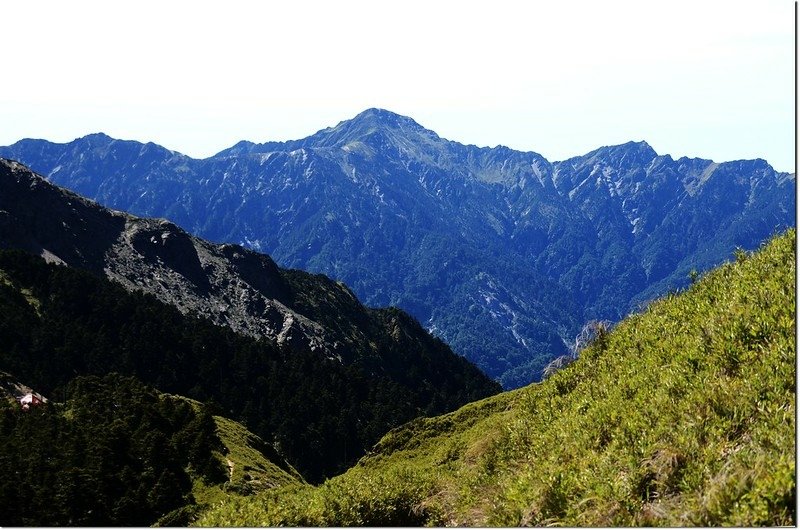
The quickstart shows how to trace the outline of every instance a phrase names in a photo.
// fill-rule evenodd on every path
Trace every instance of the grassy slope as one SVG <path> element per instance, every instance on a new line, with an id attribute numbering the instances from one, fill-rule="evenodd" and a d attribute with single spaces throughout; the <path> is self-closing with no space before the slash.
<path id="1" fill-rule="evenodd" d="M 221 416 L 213 416 L 216 427 L 216 434 L 222 446 L 223 451 L 213 451 L 215 456 L 229 471 L 229 479 L 221 484 L 209 484 L 201 477 L 194 477 L 192 491 L 197 506 L 189 512 L 188 519 L 192 520 L 197 513 L 225 500 L 231 496 L 245 496 L 283 486 L 304 484 L 305 482 L 296 470 L 283 460 L 274 449 L 240 423 Z M 197 401 L 181 396 L 162 394 L 165 398 L 181 400 L 191 403 L 198 410 L 205 405 Z M 161 523 L 171 526 L 175 521 L 170 520 L 168 515 Z M 176 524 L 183 525 L 183 521 L 179 520 Z"/>
<path id="2" fill-rule="evenodd" d="M 714 270 L 682 294 L 655 301 L 644 313 L 630 317 L 582 352 L 580 359 L 543 383 L 476 402 L 445 416 L 417 420 L 390 432 L 356 467 L 316 488 L 304 484 L 275 489 L 255 497 L 227 499 L 197 521 L 202 526 L 347 525 L 416 524 L 617 526 L 622 525 L 790 525 L 795 523 L 795 356 L 795 230 L 791 230 L 748 258 L 740 252 L 735 261 Z"/>

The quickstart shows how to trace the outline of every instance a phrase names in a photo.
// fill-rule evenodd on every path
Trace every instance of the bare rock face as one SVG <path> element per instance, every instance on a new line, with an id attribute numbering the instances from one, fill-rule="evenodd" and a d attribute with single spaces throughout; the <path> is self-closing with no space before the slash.
<path id="1" fill-rule="evenodd" d="M 319 324 L 299 314 L 271 295 L 278 294 L 269 291 L 269 283 L 282 284 L 280 273 L 272 261 L 260 260 L 256 262 L 263 267 L 258 272 L 251 270 L 251 280 L 265 291 L 261 290 L 242 277 L 232 260 L 247 261 L 245 254 L 255 254 L 242 248 L 232 251 L 231 246 L 214 245 L 190 236 L 168 221 L 128 217 L 119 238 L 106 254 L 104 273 L 110 278 L 131 289 L 143 289 L 165 302 L 177 306 L 183 313 L 193 313 L 230 327 L 235 331 L 257 337 L 264 337 L 294 349 L 320 350 L 330 357 L 335 356 L 335 345 L 326 339 L 325 329 Z"/>
<path id="2" fill-rule="evenodd" d="M 299 349 L 317 351 L 327 357 L 339 357 L 337 350 L 343 345 L 329 334 L 323 326 L 291 308 L 292 288 L 283 277 L 280 270 L 270 258 L 234 245 L 215 245 L 191 236 L 172 223 L 162 219 L 147 219 L 105 209 L 94 203 L 50 184 L 17 162 L 0 159 L 0 247 L 24 249 L 42 256 L 48 261 L 77 267 L 100 273 L 131 290 L 145 291 L 187 313 L 195 314 L 244 334 L 273 341 L 291 351 Z"/>

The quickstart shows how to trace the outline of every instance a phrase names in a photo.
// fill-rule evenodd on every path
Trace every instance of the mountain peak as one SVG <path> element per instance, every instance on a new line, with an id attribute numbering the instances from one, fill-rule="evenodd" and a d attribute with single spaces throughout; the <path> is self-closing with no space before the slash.
<path id="1" fill-rule="evenodd" d="M 385 109 L 377 108 L 369 108 L 346 122 L 357 123 L 366 123 L 379 125 L 400 127 L 405 126 L 413 126 L 421 128 L 412 118 L 400 115 Z"/>
<path id="2" fill-rule="evenodd" d="M 317 147 L 325 147 L 342 146 L 355 141 L 362 141 L 373 134 L 381 132 L 389 132 L 394 135 L 423 137 L 427 139 L 435 139 L 439 138 L 434 132 L 424 128 L 411 118 L 380 108 L 369 108 L 351 119 L 343 121 L 335 126 L 321 130 L 303 142 L 304 146 Z"/>
<path id="3" fill-rule="evenodd" d="M 404 116 L 384 109 L 376 108 L 369 108 L 350 119 L 341 122 L 333 128 L 323 130 L 332 132 L 345 131 L 366 135 L 377 130 L 391 130 L 401 132 L 405 134 L 411 133 L 414 134 L 436 135 L 431 131 L 427 130 L 410 117 Z"/>
<path id="4" fill-rule="evenodd" d="M 620 153 L 637 153 L 637 154 L 657 156 L 657 154 L 653 148 L 645 141 L 629 141 L 622 144 L 602 147 L 597 150 L 602 151 Z"/>
<path id="5" fill-rule="evenodd" d="M 581 160 L 588 161 L 597 159 L 601 159 L 614 165 L 618 165 L 624 161 L 628 163 L 641 164 L 647 164 L 659 155 L 646 141 L 630 141 L 622 144 L 601 147 L 582 156 L 576 157 L 572 160 Z"/>
<path id="6" fill-rule="evenodd" d="M 103 132 L 95 132 L 97 133 L 92 133 L 85 136 L 81 138 L 89 140 L 93 139 L 104 140 L 113 140 L 113 138 Z"/>
<path id="7" fill-rule="evenodd" d="M 116 140 L 103 132 L 98 132 L 96 133 L 89 134 L 79 138 L 75 139 L 74 142 L 86 143 L 92 146 L 106 145 Z"/>

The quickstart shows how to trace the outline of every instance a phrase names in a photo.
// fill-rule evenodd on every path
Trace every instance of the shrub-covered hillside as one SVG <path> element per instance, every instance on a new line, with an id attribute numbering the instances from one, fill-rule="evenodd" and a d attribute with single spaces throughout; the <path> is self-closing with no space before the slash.
<path id="1" fill-rule="evenodd" d="M 791 525 L 796 523 L 795 370 L 795 230 L 790 230 L 750 256 L 738 251 L 734 261 L 712 271 L 681 294 L 670 295 L 622 322 L 611 333 L 601 333 L 575 362 L 540 384 L 473 403 L 445 416 L 417 420 L 391 431 L 356 467 L 318 487 L 295 485 L 248 498 L 232 497 L 196 521 L 200 525 L 380 525 L 384 524 L 617 526 L 622 525 Z"/>

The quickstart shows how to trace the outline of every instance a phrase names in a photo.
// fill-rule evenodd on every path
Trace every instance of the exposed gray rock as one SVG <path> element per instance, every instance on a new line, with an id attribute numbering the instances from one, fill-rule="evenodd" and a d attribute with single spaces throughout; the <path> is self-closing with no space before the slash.
<path id="1" fill-rule="evenodd" d="M 171 222 L 161 219 L 147 219 L 105 209 L 95 203 L 52 185 L 17 162 L 0 159 L 0 246 L 23 248 L 40 255 L 48 261 L 100 272 L 129 289 L 147 292 L 187 313 L 193 313 L 247 335 L 269 339 L 290 349 L 307 349 L 318 351 L 328 357 L 337 357 L 340 344 L 318 323 L 287 306 L 281 299 L 287 299 L 291 291 L 274 262 L 268 257 L 235 245 L 215 245 L 191 236 Z M 42 221 L 42 212 L 47 212 L 46 221 Z"/>

